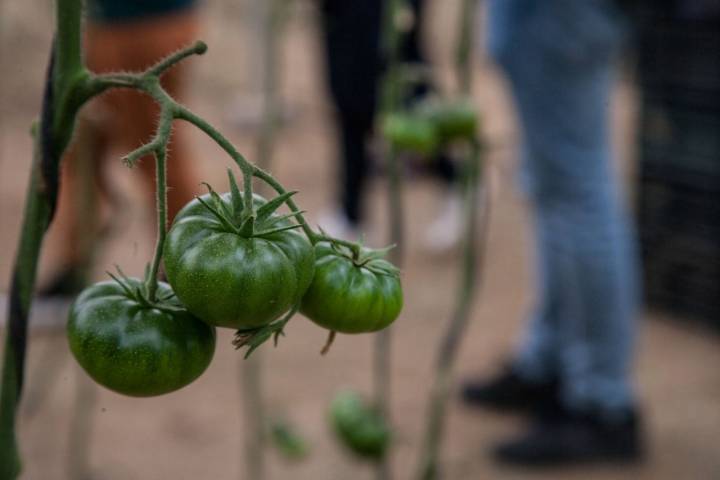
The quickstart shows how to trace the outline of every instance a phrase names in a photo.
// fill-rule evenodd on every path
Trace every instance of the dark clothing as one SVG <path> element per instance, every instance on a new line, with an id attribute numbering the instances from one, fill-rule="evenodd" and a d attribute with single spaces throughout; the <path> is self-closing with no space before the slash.
<path id="1" fill-rule="evenodd" d="M 197 0 L 90 0 L 88 3 L 88 13 L 90 18 L 94 21 L 100 23 L 117 23 L 135 20 L 153 16 L 175 13 L 196 6 Z"/>
<path id="2" fill-rule="evenodd" d="M 381 53 L 381 28 L 383 11 L 385 4 L 383 0 L 323 0 L 322 5 L 322 21 L 329 88 L 336 109 L 341 147 L 342 165 L 340 176 L 341 193 L 340 198 L 344 213 L 350 222 L 357 223 L 362 219 L 362 199 L 371 164 L 366 142 L 371 134 L 376 111 L 378 81 L 383 70 L 383 61 Z M 401 59 L 407 62 L 424 63 L 419 44 L 419 28 L 415 27 L 407 35 L 401 47 Z M 454 165 L 442 155 L 433 166 L 433 173 L 449 182 L 455 177 Z M 421 24 L 422 0 L 411 0 L 416 16 L 416 25 Z M 419 85 L 412 93 L 413 97 L 422 96 L 430 90 L 429 85 Z"/>

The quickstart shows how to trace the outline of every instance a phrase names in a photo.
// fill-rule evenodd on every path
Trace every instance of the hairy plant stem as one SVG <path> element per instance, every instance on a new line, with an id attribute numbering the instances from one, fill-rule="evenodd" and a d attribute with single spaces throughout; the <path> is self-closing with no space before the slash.
<path id="1" fill-rule="evenodd" d="M 0 397 L 0 479 L 13 479 L 20 475 L 21 467 L 15 425 L 23 383 L 29 314 L 36 276 L 37 263 L 43 238 L 53 216 L 58 190 L 58 175 L 60 159 L 71 136 L 75 115 L 81 104 L 75 95 L 77 86 L 88 76 L 82 64 L 80 36 L 80 14 L 82 5 L 80 0 L 56 0 L 56 35 L 48 68 L 39 132 L 35 129 L 33 145 L 33 158 L 24 209 L 22 226 L 11 280 L 3 358 Z"/>
<path id="2" fill-rule="evenodd" d="M 480 146 L 474 142 L 466 168 L 465 179 L 465 232 L 460 283 L 453 314 L 442 339 L 437 356 L 433 383 L 431 388 L 426 427 L 417 480 L 434 480 L 440 478 L 439 467 L 440 448 L 443 439 L 447 404 L 451 384 L 451 374 L 461 340 L 469 320 L 471 307 L 479 284 L 478 272 L 482 272 L 483 268 L 482 264 L 489 212 L 489 206 L 486 188 L 482 189 L 485 198 L 480 199 Z M 478 208 L 480 204 L 484 205 L 481 224 L 478 225 Z"/>
<path id="3" fill-rule="evenodd" d="M 147 277 L 145 280 L 145 287 L 148 301 L 153 304 L 156 300 L 156 294 L 158 286 L 158 272 L 162 258 L 162 254 L 167 232 L 167 182 L 166 148 L 159 148 L 155 153 L 156 175 L 156 197 L 157 219 L 157 236 L 154 254 L 150 269 Z"/>

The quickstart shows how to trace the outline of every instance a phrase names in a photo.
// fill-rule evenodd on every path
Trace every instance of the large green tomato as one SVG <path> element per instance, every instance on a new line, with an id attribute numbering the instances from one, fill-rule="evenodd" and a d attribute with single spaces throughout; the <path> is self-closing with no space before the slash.
<path id="1" fill-rule="evenodd" d="M 293 225 L 275 214 L 259 215 L 251 232 L 240 232 L 242 220 L 230 192 L 223 195 L 207 194 L 190 202 L 177 215 L 167 237 L 164 254 L 164 264 L 168 279 L 178 297 L 190 312 L 212 325 L 237 329 L 253 329 L 272 322 L 298 302 L 312 280 L 314 268 L 314 256 L 312 246 L 305 236 L 296 230 L 282 230 Z M 255 204 L 259 213 L 266 200 L 256 195 Z"/>
<path id="2" fill-rule="evenodd" d="M 111 281 L 100 282 L 85 289 L 71 306 L 67 328 L 70 349 L 80 365 L 97 383 L 122 394 L 141 397 L 160 395 L 186 386 L 202 374 L 209 365 L 215 351 L 215 329 L 196 318 L 184 309 L 174 297 L 170 285 L 159 283 L 157 293 L 158 302 L 150 305 L 136 294 L 142 287 L 142 281 L 131 278 L 123 281 L 124 285 Z"/>
<path id="3" fill-rule="evenodd" d="M 315 323 L 330 330 L 345 333 L 355 333 L 372 332 L 383 329 L 392 323 L 400 313 L 403 303 L 402 289 L 397 269 L 391 264 L 367 251 L 356 260 L 342 247 L 335 247 L 326 242 L 321 242 L 316 245 L 315 275 L 310 286 L 302 300 L 300 311 Z"/>
<path id="4" fill-rule="evenodd" d="M 342 444 L 359 456 L 376 459 L 384 456 L 390 441 L 391 433 L 384 418 L 375 410 L 366 405 L 357 393 L 350 391 L 345 391 L 337 394 L 331 403 L 330 412 L 330 419 L 335 432 Z"/>
<path id="5" fill-rule="evenodd" d="M 425 117 L 403 112 L 397 112 L 388 115 L 383 122 L 382 128 L 383 134 L 389 143 L 399 150 L 404 151 L 408 151 L 426 155 L 432 154 L 436 149 L 438 141 L 437 133 L 432 122 Z"/>

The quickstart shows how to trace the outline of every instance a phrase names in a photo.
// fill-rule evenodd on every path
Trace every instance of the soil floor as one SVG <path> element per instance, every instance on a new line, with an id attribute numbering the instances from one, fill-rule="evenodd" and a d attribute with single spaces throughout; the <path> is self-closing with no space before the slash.
<path id="1" fill-rule="evenodd" d="M 70 357 L 62 328 L 36 327 L 31 332 L 24 400 L 19 421 L 25 479 L 91 478 L 100 480 L 221 479 L 247 478 L 242 457 L 246 428 L 243 418 L 240 380 L 244 363 L 230 343 L 231 333 L 221 331 L 216 356 L 208 371 L 188 388 L 159 398 L 133 400 L 94 386 Z M 442 466 L 447 479 L 644 479 L 720 479 L 720 338 L 700 328 L 656 314 L 642 317 L 634 376 L 645 422 L 648 456 L 643 465 L 534 471 L 500 468 L 487 455 L 493 444 L 520 430 L 524 419 L 469 409 L 451 397 Z M 477 55 L 476 103 L 483 113 L 485 132 L 490 144 L 487 175 L 492 201 L 483 279 L 455 367 L 455 385 L 462 378 L 493 373 L 516 344 L 534 296 L 528 211 L 514 184 L 518 135 L 504 83 L 486 57 Z M 371 393 L 372 335 L 340 336 L 326 358 L 319 355 L 326 333 L 301 317 L 291 322 L 278 348 L 263 347 L 259 354 L 266 414 L 290 421 L 312 446 L 308 458 L 290 463 L 270 448 L 266 453 L 267 479 L 374 479 L 372 466 L 351 458 L 333 439 L 326 420 L 328 403 L 336 391 L 344 386 Z M 442 204 L 443 192 L 431 180 L 411 175 L 405 193 L 408 233 L 403 277 L 407 305 L 392 331 L 392 419 L 397 431 L 392 466 L 398 478 L 410 478 L 417 462 L 435 350 L 451 310 L 460 264 L 456 251 L 438 256 L 423 249 L 422 234 Z M 31 154 L 28 126 L 38 110 L 52 20 L 48 2 L 31 1 L 0 4 L 0 200 L 0 291 L 6 291 L 18 235 Z M 318 212 L 330 207 L 334 196 L 335 134 L 322 76 L 322 59 L 314 9 L 307 2 L 294 3 L 284 39 L 282 97 L 289 120 L 279 134 L 272 170 L 289 189 L 298 190 L 297 200 L 314 220 Z M 256 133 L 233 120 L 258 90 L 251 36 L 247 2 L 226 1 L 208 2 L 203 15 L 208 54 L 195 60 L 189 106 L 219 127 L 252 159 Z M 113 214 L 113 228 L 98 254 L 94 275 L 98 279 L 117 262 L 130 274 L 140 275 L 152 249 L 152 212 L 136 175 L 119 164 L 120 151 L 108 172 L 122 197 L 122 207 Z M 613 103 L 613 122 L 622 179 L 632 179 L 634 92 L 627 80 L 620 82 Z M 450 36 L 457 0 L 435 0 L 427 39 L 442 84 L 450 78 Z M 191 132 L 198 179 L 222 187 L 228 163 L 219 150 L 197 132 Z M 386 238 L 385 183 L 377 179 L 367 202 L 372 217 L 366 230 L 371 243 Z M 58 241 L 49 236 L 40 269 L 41 283 L 57 268 Z M 60 310 L 37 308 L 38 323 L 62 323 Z"/>

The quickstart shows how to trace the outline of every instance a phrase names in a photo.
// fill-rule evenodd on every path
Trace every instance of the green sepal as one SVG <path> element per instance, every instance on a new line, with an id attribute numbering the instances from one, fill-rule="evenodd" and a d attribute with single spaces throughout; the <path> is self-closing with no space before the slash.
<path id="1" fill-rule="evenodd" d="M 306 211 L 300 211 L 296 212 L 292 212 L 284 215 L 278 216 L 271 216 L 263 225 L 263 227 L 270 227 L 296 217 L 299 215 L 306 213 Z"/>
<path id="2" fill-rule="evenodd" d="M 236 233 L 239 233 L 237 227 L 233 224 L 231 220 L 227 218 L 225 214 L 222 211 L 211 205 L 200 197 L 196 197 L 197 200 L 214 215 L 219 222 L 229 231 Z"/>
<path id="3" fill-rule="evenodd" d="M 234 214 L 220 196 L 209 184 L 202 182 L 207 188 L 216 209 L 223 214 L 225 220 L 234 225 L 233 218 Z"/>
<path id="4" fill-rule="evenodd" d="M 231 169 L 227 170 L 230 188 L 232 205 L 233 209 L 233 214 L 232 218 L 236 223 L 240 223 L 244 209 L 244 203 L 243 198 L 235 177 Z"/>
<path id="5" fill-rule="evenodd" d="M 268 230 L 264 230 L 255 234 L 255 236 L 265 236 L 283 232 L 296 229 L 301 228 L 301 225 L 297 224 L 292 224 L 294 225 L 285 226 L 272 229 Z"/>
<path id="6" fill-rule="evenodd" d="M 284 203 L 291 197 L 297 193 L 295 190 L 290 192 L 286 192 L 282 194 L 275 197 L 269 201 L 258 208 L 256 213 L 258 222 L 263 222 L 268 218 Z"/>
<path id="7" fill-rule="evenodd" d="M 237 330 L 232 345 L 237 349 L 248 346 L 248 350 L 243 357 L 247 359 L 252 353 L 256 349 L 272 337 L 275 347 L 280 336 L 284 336 L 284 328 L 288 322 L 297 312 L 299 308 L 299 303 L 289 310 L 284 317 L 269 324 L 257 328 L 242 330 Z"/>
<path id="8" fill-rule="evenodd" d="M 244 220 L 241 225 L 239 229 L 239 234 L 247 238 L 254 236 L 255 232 L 255 227 L 256 217 L 252 215 Z"/>

